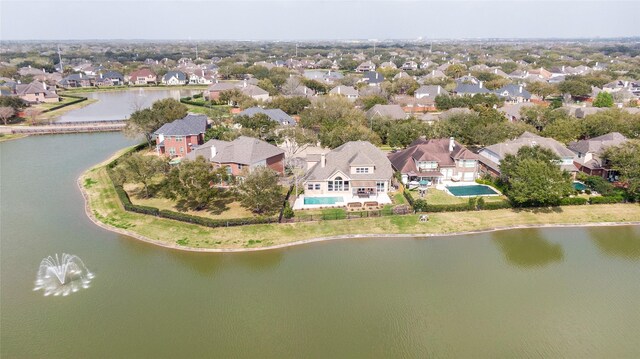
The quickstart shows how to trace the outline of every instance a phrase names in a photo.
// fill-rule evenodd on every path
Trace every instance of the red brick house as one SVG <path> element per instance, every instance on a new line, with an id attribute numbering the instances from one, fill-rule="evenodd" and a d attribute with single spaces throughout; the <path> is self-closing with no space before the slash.
<path id="1" fill-rule="evenodd" d="M 154 134 L 156 138 L 156 148 L 158 154 L 169 156 L 171 158 L 180 157 L 184 157 L 193 150 L 193 148 L 204 143 L 204 134 L 207 128 L 207 117 L 203 115 L 188 114 L 185 118 L 168 123 L 159 128 Z"/>
<path id="2" fill-rule="evenodd" d="M 232 142 L 217 140 L 211 140 L 196 148 L 186 156 L 186 159 L 193 160 L 200 156 L 202 156 L 216 167 L 226 167 L 229 174 L 237 176 L 241 176 L 251 172 L 254 168 L 264 166 L 271 168 L 279 174 L 284 174 L 284 151 L 279 148 L 261 140 L 245 136 L 241 136 Z"/>

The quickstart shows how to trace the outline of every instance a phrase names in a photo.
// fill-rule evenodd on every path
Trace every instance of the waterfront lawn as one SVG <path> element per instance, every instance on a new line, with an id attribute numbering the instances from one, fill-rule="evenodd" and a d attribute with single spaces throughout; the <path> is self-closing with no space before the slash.
<path id="1" fill-rule="evenodd" d="M 80 179 L 80 183 L 84 183 L 88 177 L 92 185 L 88 188 L 84 188 L 88 196 L 89 211 L 99 221 L 147 238 L 165 246 L 201 248 L 234 249 L 252 247 L 265 247 L 315 238 L 341 235 L 372 234 L 442 234 L 526 225 L 580 224 L 594 222 L 640 222 L 640 206 L 636 204 L 624 204 L 569 206 L 556 208 L 520 210 L 506 209 L 487 211 L 449 212 L 429 214 L 430 220 L 425 223 L 419 221 L 419 215 L 394 215 L 381 217 L 331 221 L 307 222 L 283 224 L 267 224 L 219 228 L 213 228 L 125 211 L 122 207 L 104 167 L 96 167 L 85 173 Z"/>
<path id="2" fill-rule="evenodd" d="M 185 104 L 189 112 L 201 114 L 205 114 L 211 118 L 227 118 L 231 117 L 230 110 L 230 106 L 220 105 L 222 106 L 210 106 L 212 107 L 197 106 L 189 104 Z"/>
<path id="3" fill-rule="evenodd" d="M 468 203 L 469 199 L 468 198 L 458 197 L 449 194 L 444 191 L 433 188 L 428 188 L 427 195 L 423 198 L 420 197 L 418 190 L 410 190 L 409 192 L 414 199 L 425 199 L 429 205 L 443 205 L 464 204 Z M 501 195 L 499 196 L 482 196 L 486 202 L 500 202 L 506 200 L 506 196 Z"/>
<path id="4" fill-rule="evenodd" d="M 57 102 L 49 103 L 40 103 L 32 106 L 35 108 L 37 108 L 41 110 L 46 110 L 72 102 L 79 100 L 76 98 L 60 96 L 61 101 Z"/>

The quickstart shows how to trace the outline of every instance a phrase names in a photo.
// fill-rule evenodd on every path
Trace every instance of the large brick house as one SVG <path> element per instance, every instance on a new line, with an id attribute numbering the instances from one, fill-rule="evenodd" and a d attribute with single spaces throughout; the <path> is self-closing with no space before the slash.
<path id="1" fill-rule="evenodd" d="M 43 82 L 34 81 L 28 84 L 16 84 L 15 89 L 15 95 L 23 100 L 28 103 L 43 103 L 59 102 L 59 97 L 56 92 L 54 86 L 48 86 Z"/>
<path id="2" fill-rule="evenodd" d="M 170 123 L 165 124 L 155 132 L 157 153 L 161 155 L 165 155 L 171 158 L 180 157 L 184 157 L 193 150 L 193 148 L 204 143 L 204 134 L 207 128 L 207 117 L 204 115 L 189 114 L 182 119 L 176 120 Z"/>
<path id="3" fill-rule="evenodd" d="M 241 136 L 232 141 L 210 140 L 198 147 L 186 156 L 187 159 L 193 160 L 201 156 L 211 163 L 216 167 L 226 167 L 229 174 L 236 176 L 241 176 L 245 175 L 258 167 L 269 167 L 280 175 L 284 174 L 284 150 L 258 139 L 244 136 Z"/>
<path id="4" fill-rule="evenodd" d="M 426 181 L 430 184 L 439 184 L 446 180 L 457 181 L 475 181 L 479 172 L 478 161 L 479 157 L 474 153 L 451 138 L 443 139 L 419 139 L 410 144 L 406 149 L 388 155 L 394 170 L 401 172 L 401 179 L 404 184 L 415 182 Z"/>
<path id="5" fill-rule="evenodd" d="M 617 180 L 618 172 L 610 168 L 610 165 L 602 156 L 607 147 L 623 145 L 628 139 L 623 135 L 617 132 L 613 132 L 601 136 L 570 143 L 567 147 L 575 153 L 577 157 L 573 159 L 573 163 L 580 171 L 593 176 L 599 176 L 612 181 Z"/>

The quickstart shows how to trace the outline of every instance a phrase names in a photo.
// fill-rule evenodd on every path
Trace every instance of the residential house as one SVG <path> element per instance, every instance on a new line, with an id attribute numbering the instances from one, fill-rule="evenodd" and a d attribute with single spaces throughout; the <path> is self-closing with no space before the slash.
<path id="1" fill-rule="evenodd" d="M 15 95 L 22 99 L 24 101 L 28 103 L 46 103 L 59 102 L 59 97 L 56 92 L 54 86 L 49 86 L 45 83 L 35 81 L 28 84 L 16 84 L 14 89 Z"/>
<path id="2" fill-rule="evenodd" d="M 217 100 L 222 92 L 238 88 L 235 84 L 227 82 L 217 82 L 210 85 L 203 93 L 203 97 L 207 100 Z"/>
<path id="3" fill-rule="evenodd" d="M 200 156 L 204 157 L 208 161 L 212 163 L 216 167 L 226 167 L 229 174 L 236 176 L 243 176 L 255 169 L 259 167 L 269 167 L 280 175 L 284 175 L 284 150 L 258 139 L 244 136 L 241 136 L 231 142 L 212 139 L 194 149 L 195 150 L 187 155 L 187 159 L 192 160 Z"/>
<path id="4" fill-rule="evenodd" d="M 212 71 L 201 69 L 194 69 L 189 75 L 189 84 L 210 84 L 214 82 L 216 78 L 214 72 Z"/>
<path id="5" fill-rule="evenodd" d="M 303 182 L 305 194 L 295 202 L 294 208 L 303 208 L 309 198 L 320 197 L 327 197 L 333 200 L 333 205 L 343 206 L 353 202 L 366 203 L 366 202 L 391 203 L 387 193 L 390 189 L 392 176 L 394 172 L 388 159 L 382 151 L 367 141 L 352 141 L 344 144 L 327 153 L 314 156 L 307 156 L 308 171 Z"/>
<path id="6" fill-rule="evenodd" d="M 245 81 L 242 86 L 238 88 L 243 94 L 256 100 L 267 101 L 270 97 L 269 93 L 265 90 L 255 85 L 249 84 Z"/>
<path id="7" fill-rule="evenodd" d="M 126 79 L 130 85 L 138 85 L 157 84 L 157 75 L 151 70 L 147 68 L 143 68 L 132 72 L 128 75 Z"/>
<path id="8" fill-rule="evenodd" d="M 474 181 L 479 175 L 479 156 L 460 144 L 453 137 L 448 139 L 444 138 L 438 139 L 418 139 L 412 143 L 404 150 L 388 154 L 394 170 L 401 172 L 402 183 L 416 185 L 424 180 L 428 184 L 436 185 L 448 181 L 463 181 L 467 182 Z"/>
<path id="9" fill-rule="evenodd" d="M 602 157 L 605 149 L 612 146 L 618 146 L 624 144 L 628 139 L 623 135 L 617 132 L 613 132 L 605 135 L 570 143 L 567 147 L 574 152 L 577 156 L 574 160 L 574 164 L 580 171 L 593 176 L 599 176 L 614 182 L 617 178 L 618 173 L 610 168 L 609 164 Z"/>
<path id="10" fill-rule="evenodd" d="M 513 140 L 500 143 L 485 147 L 479 151 L 481 167 L 481 172 L 495 176 L 500 176 L 500 171 L 499 166 L 502 159 L 509 154 L 515 155 L 521 147 L 528 146 L 539 146 L 550 150 L 561 159 L 559 164 L 562 169 L 575 175 L 578 170 L 574 164 L 575 153 L 553 138 L 547 138 L 528 132 L 524 132 L 521 136 Z"/>
<path id="11" fill-rule="evenodd" d="M 429 98 L 435 101 L 435 97 L 439 95 L 447 95 L 449 94 L 442 86 L 438 85 L 423 85 L 417 89 L 414 93 L 414 97 L 418 99 Z"/>
<path id="12" fill-rule="evenodd" d="M 188 81 L 187 75 L 184 72 L 180 71 L 169 71 L 161 78 L 161 83 L 165 85 L 186 85 Z"/>
<path id="13" fill-rule="evenodd" d="M 515 103 L 529 102 L 531 99 L 531 93 L 526 90 L 523 85 L 508 84 L 495 91 L 498 96 L 504 99 L 508 102 Z"/>
<path id="14" fill-rule="evenodd" d="M 363 79 L 361 80 L 367 83 L 371 86 L 379 86 L 384 80 L 384 76 L 381 74 L 377 72 L 373 71 L 369 72 L 365 72 L 363 75 Z"/>
<path id="15" fill-rule="evenodd" d="M 280 109 L 265 109 L 258 107 L 252 107 L 246 109 L 238 114 L 238 116 L 245 116 L 252 117 L 258 114 L 263 114 L 269 117 L 273 121 L 277 123 L 281 126 L 295 126 L 296 124 L 295 120 L 290 116 Z"/>
<path id="16" fill-rule="evenodd" d="M 412 79 L 414 78 L 407 73 L 403 71 L 401 72 L 400 72 L 395 75 L 394 74 L 393 80 L 406 79 Z"/>
<path id="17" fill-rule="evenodd" d="M 103 83 L 108 81 L 112 86 L 119 86 L 124 84 L 124 77 L 122 73 L 115 71 L 107 71 L 99 74 L 97 79 L 96 80 L 96 85 L 100 84 L 98 83 Z"/>
<path id="18" fill-rule="evenodd" d="M 421 78 L 421 82 L 423 82 L 433 80 L 440 80 L 445 79 L 448 77 L 447 76 L 443 71 L 434 69 L 428 74 Z"/>
<path id="19" fill-rule="evenodd" d="M 464 83 L 458 83 L 456 87 L 453 91 L 454 94 L 462 96 L 465 95 L 470 95 L 481 94 L 492 93 L 492 91 L 488 90 L 484 85 L 482 81 L 478 81 L 480 82 L 476 84 Z"/>
<path id="20" fill-rule="evenodd" d="M 372 120 L 375 118 L 386 118 L 396 120 L 400 120 L 408 118 L 406 113 L 405 113 L 400 105 L 394 104 L 388 105 L 376 104 L 366 112 L 366 116 L 368 120 Z"/>
<path id="21" fill-rule="evenodd" d="M 366 61 L 362 63 L 354 70 L 357 72 L 364 72 L 375 71 L 376 67 L 374 63 L 371 61 Z"/>
<path id="22" fill-rule="evenodd" d="M 413 61 L 409 60 L 411 61 L 406 61 L 401 67 L 402 70 L 409 71 L 417 70 L 418 68 L 418 64 L 414 61 Z"/>
<path id="23" fill-rule="evenodd" d="M 165 124 L 156 131 L 154 133 L 156 140 L 156 150 L 159 155 L 165 155 L 171 158 L 180 157 L 184 157 L 194 149 L 195 147 L 204 143 L 204 135 L 208 126 L 207 116 L 203 115 L 189 114 L 185 117 Z"/>
<path id="24" fill-rule="evenodd" d="M 397 65 L 395 63 L 391 62 L 384 62 L 380 64 L 379 68 L 384 69 L 397 69 Z"/>
<path id="25" fill-rule="evenodd" d="M 69 88 L 88 87 L 94 86 L 95 82 L 95 77 L 86 75 L 82 73 L 78 73 L 76 74 L 71 74 L 65 77 L 59 82 L 58 81 L 58 85 L 65 88 Z"/>
<path id="26" fill-rule="evenodd" d="M 339 85 L 330 90 L 329 94 L 332 95 L 344 96 L 351 101 L 355 101 L 359 96 L 359 94 L 358 90 L 352 87 L 347 86 L 343 85 Z"/>

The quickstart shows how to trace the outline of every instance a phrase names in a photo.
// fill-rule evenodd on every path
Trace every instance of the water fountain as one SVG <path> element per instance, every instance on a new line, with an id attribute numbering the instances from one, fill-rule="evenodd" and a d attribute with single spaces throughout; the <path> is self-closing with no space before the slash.
<path id="1" fill-rule="evenodd" d="M 86 267 L 80 258 L 74 255 L 63 253 L 60 258 L 57 253 L 55 256 L 49 256 L 43 259 L 40 264 L 35 283 L 34 291 L 40 290 L 44 290 L 44 295 L 65 296 L 78 291 L 83 288 L 88 288 L 90 283 L 94 276 Z"/>

